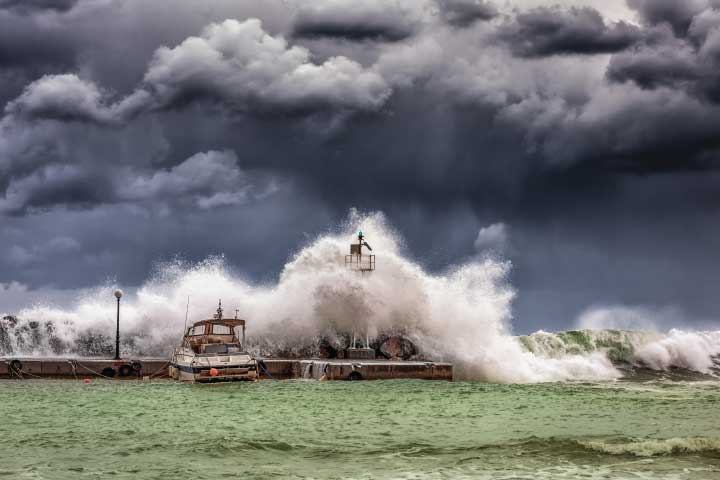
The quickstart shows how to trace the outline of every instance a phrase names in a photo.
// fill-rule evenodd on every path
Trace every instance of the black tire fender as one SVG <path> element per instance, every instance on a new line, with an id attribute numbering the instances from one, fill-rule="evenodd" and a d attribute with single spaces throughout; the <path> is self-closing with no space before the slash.
<path id="1" fill-rule="evenodd" d="M 113 378 L 115 377 L 117 372 L 116 371 L 113 367 L 106 367 L 101 371 L 101 375 L 105 377 Z"/>
<path id="2" fill-rule="evenodd" d="M 8 363 L 10 372 L 12 374 L 20 374 L 22 370 L 23 366 L 21 361 L 17 359 L 13 359 Z"/>

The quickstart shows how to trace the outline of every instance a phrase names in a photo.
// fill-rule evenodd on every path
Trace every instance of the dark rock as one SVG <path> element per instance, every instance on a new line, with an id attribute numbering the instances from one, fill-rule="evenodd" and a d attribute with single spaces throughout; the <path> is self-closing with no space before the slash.
<path id="1" fill-rule="evenodd" d="M 338 349 L 334 346 L 331 343 L 328 339 L 323 337 L 318 342 L 319 357 L 325 359 L 333 359 L 338 357 Z"/>
<path id="2" fill-rule="evenodd" d="M 378 351 L 387 359 L 401 359 L 405 360 L 409 359 L 418 353 L 415 344 L 405 337 L 395 335 L 388 337 L 385 341 L 380 344 Z"/>

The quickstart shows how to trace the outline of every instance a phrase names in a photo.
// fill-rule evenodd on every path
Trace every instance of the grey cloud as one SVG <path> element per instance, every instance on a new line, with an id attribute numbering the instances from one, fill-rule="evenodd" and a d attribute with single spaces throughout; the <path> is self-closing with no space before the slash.
<path id="1" fill-rule="evenodd" d="M 492 3 L 486 0 L 438 0 L 441 15 L 444 20 L 452 25 L 460 27 L 467 27 L 478 21 L 486 21 L 495 18 L 499 13 L 497 7 Z"/>
<path id="2" fill-rule="evenodd" d="M 109 96 L 92 82 L 83 80 L 74 74 L 46 75 L 28 85 L 20 96 L 7 104 L 5 110 L 6 114 L 22 117 L 28 119 L 45 119 L 67 121 L 78 121 L 109 125 L 124 123 L 133 114 L 143 108 L 143 101 L 147 100 L 147 94 L 141 91 L 127 97 L 119 103 L 108 105 L 105 100 Z"/>
<path id="3" fill-rule="evenodd" d="M 141 176 L 127 175 L 125 180 L 118 185 L 117 197 L 123 201 L 165 203 L 175 201 L 184 202 L 190 201 L 202 209 L 243 204 L 266 196 L 272 193 L 278 188 L 276 182 L 271 180 L 260 183 L 259 178 L 252 178 L 239 168 L 237 155 L 231 151 L 210 151 L 194 155 L 171 169 L 157 171 L 149 176 Z"/>
<path id="4" fill-rule="evenodd" d="M 194 155 L 172 168 L 145 172 L 130 168 L 107 167 L 94 169 L 87 166 L 53 164 L 39 168 L 32 173 L 10 181 L 4 196 L 0 197 L 0 213 L 16 215 L 61 206 L 80 208 L 93 208 L 103 204 L 124 203 L 153 208 L 190 207 L 204 209 L 240 205 L 265 198 L 278 190 L 279 182 L 273 177 L 258 172 L 246 173 L 238 165 L 237 155 L 231 151 L 209 151 Z"/>
<path id="5" fill-rule="evenodd" d="M 309 50 L 299 46 L 289 46 L 284 38 L 271 36 L 264 31 L 259 20 L 252 19 L 242 22 L 229 20 L 206 27 L 200 37 L 190 37 L 174 48 L 163 47 L 156 51 L 143 81 L 152 91 L 159 104 L 165 108 L 197 98 L 216 98 L 235 109 L 242 110 L 311 111 L 327 109 L 372 110 L 379 108 L 389 96 L 391 90 L 380 75 L 345 57 L 333 57 L 320 64 L 311 63 Z"/>
<path id="6" fill-rule="evenodd" d="M 94 206 L 102 203 L 109 190 L 108 182 L 103 182 L 88 171 L 77 166 L 69 165 L 50 165 L 41 168 L 29 175 L 10 182 L 3 197 L 0 197 L 0 213 L 13 215 L 24 214 L 46 208 L 53 208 L 61 205 L 70 206 Z"/>
<path id="7" fill-rule="evenodd" d="M 46 72 L 66 68 L 70 68 L 76 65 L 76 57 L 80 49 L 74 43 L 71 35 L 63 26 L 62 22 L 45 22 L 33 15 L 23 16 L 8 15 L 0 11 L 0 70 L 13 69 L 20 74 L 27 73 L 35 76 L 38 71 Z"/>
<path id="8" fill-rule="evenodd" d="M 4 260 L 11 264 L 21 267 L 26 267 L 29 265 L 49 261 L 58 255 L 71 255 L 75 254 L 81 250 L 81 245 L 75 238 L 68 236 L 58 236 L 34 245 L 13 245 L 5 251 Z M 0 291 L 2 287 L 0 283 Z"/>
<path id="9" fill-rule="evenodd" d="M 610 80 L 617 82 L 632 81 L 641 87 L 649 89 L 664 86 L 672 87 L 697 80 L 700 76 L 701 72 L 695 60 L 695 55 L 691 46 L 674 44 L 666 46 L 662 45 L 653 47 L 648 46 L 613 56 L 608 68 L 607 75 Z"/>
<path id="10" fill-rule="evenodd" d="M 366 0 L 361 2 L 350 0 L 324 0 L 302 4 L 294 19 L 293 34 L 299 37 L 321 37 L 345 39 L 354 41 L 366 40 L 398 41 L 413 35 L 419 23 L 412 8 L 408 5 L 403 5 L 399 1 L 389 2 L 378 0 Z"/>
<path id="11" fill-rule="evenodd" d="M 683 31 L 684 38 L 678 38 L 668 35 L 658 35 L 645 45 L 618 54 L 613 57 L 608 68 L 607 77 L 613 82 L 632 82 L 642 88 L 647 89 L 666 87 L 679 88 L 692 95 L 715 102 L 720 101 L 720 39 L 720 14 L 715 10 L 709 8 L 700 12 L 694 9 L 690 12 L 695 16 L 688 19 L 688 25 Z"/>
<path id="12" fill-rule="evenodd" d="M 628 6 L 638 12 L 642 20 L 651 25 L 666 23 L 671 25 L 677 35 L 684 35 L 687 31 L 692 21 L 693 17 L 710 6 L 713 2 L 706 0 L 627 0 Z"/>
<path id="13" fill-rule="evenodd" d="M 642 39 L 642 32 L 634 26 L 623 22 L 608 25 L 598 11 L 589 7 L 579 8 L 573 7 L 567 10 L 560 7 L 542 7 L 530 11 L 518 13 L 499 28 L 498 38 L 507 44 L 515 55 L 526 57 L 538 57 L 563 54 L 587 54 L 610 53 L 624 50 Z"/>
<path id="14" fill-rule="evenodd" d="M 62 12 L 70 10 L 77 4 L 79 0 L 0 0 L 0 9 L 7 9 L 24 14 L 29 14 L 37 11 L 48 10 Z"/>
<path id="15" fill-rule="evenodd" d="M 189 37 L 175 48 L 161 47 L 155 53 L 144 76 L 142 85 L 131 94 L 113 104 L 107 102 L 108 95 L 92 82 L 80 79 L 76 74 L 48 75 L 30 84 L 18 98 L 8 103 L 5 113 L 28 118 L 83 121 L 105 125 L 120 125 L 143 112 L 174 108 L 199 100 L 218 101 L 231 110 L 253 113 L 302 113 L 368 110 L 377 110 L 391 94 L 390 87 L 379 74 L 345 57 L 333 57 L 320 64 L 312 63 L 308 49 L 297 46 L 289 46 L 284 38 L 271 36 L 264 31 L 258 19 L 242 21 L 230 20 L 207 26 L 199 37 Z"/>
<path id="16" fill-rule="evenodd" d="M 602 88 L 591 101 L 578 108 L 570 108 L 557 99 L 533 99 L 509 106 L 500 115 L 504 120 L 517 123 L 527 131 L 528 143 L 553 164 L 566 167 L 575 164 L 582 158 L 581 166 L 591 171 L 606 171 L 644 173 L 677 170 L 716 169 L 720 167 L 720 158 L 718 154 L 720 129 L 720 108 L 707 106 L 680 91 L 664 89 L 641 91 L 625 87 Z M 554 111 L 554 115 L 546 115 L 545 111 Z"/>

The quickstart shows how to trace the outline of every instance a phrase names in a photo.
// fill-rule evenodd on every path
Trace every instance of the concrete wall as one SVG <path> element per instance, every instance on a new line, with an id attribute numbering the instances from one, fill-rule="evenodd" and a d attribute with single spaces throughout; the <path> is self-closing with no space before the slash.
<path id="1" fill-rule="evenodd" d="M 391 379 L 415 379 L 452 381 L 453 375 L 452 364 L 429 362 L 391 361 L 375 360 L 330 360 L 262 359 L 264 367 L 259 369 L 261 379 L 311 379 L 344 380 L 357 379 L 368 380 Z M 106 368 L 114 368 L 118 370 L 120 366 L 130 362 L 101 359 L 62 359 L 58 358 L 48 359 L 21 358 L 23 377 L 32 379 L 36 376 L 52 378 L 83 378 L 96 376 Z M 136 379 L 143 376 L 161 376 L 167 373 L 167 359 L 139 359 L 143 369 L 138 373 L 134 373 L 124 379 Z M 10 378 L 8 365 L 12 358 L 0 359 L 0 378 Z"/>
<path id="2" fill-rule="evenodd" d="M 67 377 L 71 378 L 80 377 L 90 377 L 97 376 L 106 368 L 113 368 L 117 371 L 121 365 L 131 362 L 127 361 L 118 361 L 103 359 L 70 359 L 54 358 L 50 359 L 18 358 L 22 364 L 21 373 L 26 377 L 31 378 L 35 376 L 48 377 Z M 142 369 L 138 372 L 124 378 L 130 379 L 145 376 L 163 374 L 166 370 L 167 359 L 142 359 L 134 361 L 140 362 Z M 0 359 L 0 377 L 10 377 L 9 364 L 14 358 Z"/>
<path id="3" fill-rule="evenodd" d="M 319 379 L 324 376 L 328 380 L 345 380 L 356 379 L 369 380 L 392 379 L 409 379 L 440 380 L 453 381 L 452 364 L 428 362 L 378 361 L 340 361 L 300 360 L 300 378 Z"/>

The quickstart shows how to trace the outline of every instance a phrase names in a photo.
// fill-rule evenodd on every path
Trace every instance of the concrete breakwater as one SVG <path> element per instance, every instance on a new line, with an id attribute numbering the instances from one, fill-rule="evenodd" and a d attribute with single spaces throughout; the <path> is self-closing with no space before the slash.
<path id="1" fill-rule="evenodd" d="M 417 361 L 367 360 L 276 359 L 261 359 L 260 379 L 370 380 L 393 379 L 416 379 L 453 381 L 453 366 L 448 363 Z M 0 358 L 0 378 L 10 379 L 55 378 L 75 378 L 104 377 L 116 379 L 162 378 L 167 376 L 168 360 L 161 358 L 143 358 L 120 360 L 89 358 Z"/>

